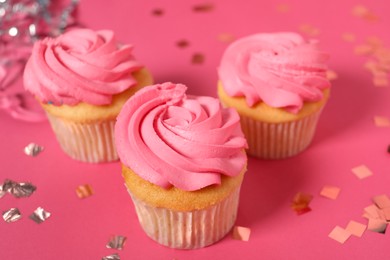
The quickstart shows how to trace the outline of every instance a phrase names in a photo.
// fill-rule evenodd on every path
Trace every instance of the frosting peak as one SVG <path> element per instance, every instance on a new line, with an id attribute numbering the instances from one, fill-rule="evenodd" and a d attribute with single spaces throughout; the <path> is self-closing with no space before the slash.
<path id="1" fill-rule="evenodd" d="M 113 95 L 120 93 L 136 84 L 135 80 L 131 75 L 132 72 L 139 70 L 142 66 L 132 55 L 132 46 L 128 45 L 120 45 L 116 40 L 112 31 L 104 30 L 95 32 L 89 29 L 73 29 L 56 38 L 46 38 L 35 43 L 32 52 L 31 56 L 26 65 L 24 76 L 24 85 L 27 90 L 35 95 L 41 102 L 46 103 L 74 105 L 80 102 L 85 102 L 94 105 L 104 105 L 110 103 Z"/>
<path id="2" fill-rule="evenodd" d="M 246 141 L 240 128 L 239 117 L 236 111 L 232 109 L 223 109 L 217 99 L 209 97 L 188 96 L 185 94 L 187 87 L 181 84 L 166 83 L 147 87 L 138 91 L 123 107 L 117 119 L 115 130 L 116 147 L 122 163 L 130 168 L 142 178 L 161 187 L 167 188 L 172 185 L 183 190 L 192 191 L 214 184 L 221 184 L 221 175 L 236 176 L 241 172 L 246 163 L 246 156 L 244 150 L 246 146 Z"/>
<path id="3" fill-rule="evenodd" d="M 245 96 L 248 105 L 253 106 L 260 100 L 273 107 L 284 108 L 289 112 L 296 113 L 300 110 L 305 101 L 313 102 L 321 100 L 323 96 L 322 90 L 331 86 L 326 77 L 326 72 L 327 68 L 326 63 L 328 55 L 318 50 L 317 41 L 305 41 L 299 34 L 286 32 L 285 33 L 261 34 L 256 34 L 242 38 L 234 42 L 228 47 L 223 56 L 218 71 L 219 77 L 226 92 L 231 96 Z"/>

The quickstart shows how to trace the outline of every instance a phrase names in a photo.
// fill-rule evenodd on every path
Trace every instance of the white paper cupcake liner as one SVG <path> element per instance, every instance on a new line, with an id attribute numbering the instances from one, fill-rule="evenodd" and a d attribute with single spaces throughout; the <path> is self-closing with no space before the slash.
<path id="1" fill-rule="evenodd" d="M 53 130 L 61 147 L 64 152 L 74 159 L 85 162 L 93 163 L 108 162 L 118 160 L 118 156 L 115 148 L 114 137 L 114 130 L 115 120 L 86 124 L 69 122 L 53 116 L 47 113 L 50 122 Z"/>
<path id="2" fill-rule="evenodd" d="M 236 219 L 239 200 L 239 195 L 240 189 L 239 187 L 222 201 L 205 209 L 190 211 L 176 211 L 164 208 L 153 207 L 138 199 L 129 191 L 133 201 L 139 221 L 143 229 L 148 236 L 160 244 L 173 248 L 180 249 L 193 249 L 205 247 L 214 243 L 220 240 L 230 231 L 234 224 Z"/>
<path id="3" fill-rule="evenodd" d="M 269 123 L 258 121 L 248 117 L 241 116 L 241 124 L 242 130 L 248 142 L 249 148 L 247 152 L 251 155 L 259 158 L 268 159 L 280 159 L 289 157 L 298 154 L 307 148 L 312 141 L 322 109 L 319 110 L 319 111 L 299 120 L 283 123 Z"/>

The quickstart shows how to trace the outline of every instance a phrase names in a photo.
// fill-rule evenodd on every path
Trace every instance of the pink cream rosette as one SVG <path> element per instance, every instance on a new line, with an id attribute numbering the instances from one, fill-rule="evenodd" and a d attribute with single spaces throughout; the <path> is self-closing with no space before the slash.
<path id="1" fill-rule="evenodd" d="M 110 104 L 113 95 L 120 93 L 135 85 L 136 81 L 131 75 L 132 72 L 139 70 L 142 66 L 132 55 L 132 45 L 120 45 L 116 40 L 113 32 L 108 30 L 96 31 L 88 29 L 73 29 L 56 38 L 46 38 L 35 43 L 32 52 L 32 54 L 26 66 L 24 74 L 24 84 L 26 89 L 33 94 L 43 103 L 50 103 L 56 105 L 63 105 L 61 104 L 73 105 L 83 102 L 95 105 L 103 105 Z"/>

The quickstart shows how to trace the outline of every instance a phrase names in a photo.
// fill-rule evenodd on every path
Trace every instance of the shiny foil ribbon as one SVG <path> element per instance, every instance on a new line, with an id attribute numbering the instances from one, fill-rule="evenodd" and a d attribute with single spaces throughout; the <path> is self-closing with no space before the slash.
<path id="1" fill-rule="evenodd" d="M 21 217 L 20 211 L 16 208 L 11 208 L 10 210 L 4 211 L 2 215 L 5 222 L 9 223 L 14 222 L 20 219 Z"/>
<path id="2" fill-rule="evenodd" d="M 120 256 L 116 253 L 115 254 L 109 255 L 102 258 L 102 260 L 120 260 Z"/>
<path id="3" fill-rule="evenodd" d="M 51 215 L 51 213 L 46 211 L 41 207 L 39 207 L 28 217 L 32 220 L 38 224 L 39 224 L 47 220 Z"/>
<path id="4" fill-rule="evenodd" d="M 24 149 L 24 152 L 26 155 L 34 157 L 38 155 L 42 152 L 44 148 L 43 147 L 38 145 L 34 143 L 32 143 L 28 144 Z"/>

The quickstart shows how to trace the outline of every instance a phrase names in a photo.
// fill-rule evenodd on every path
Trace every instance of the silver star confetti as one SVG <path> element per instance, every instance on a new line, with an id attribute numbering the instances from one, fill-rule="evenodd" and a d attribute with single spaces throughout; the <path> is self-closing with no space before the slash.
<path id="1" fill-rule="evenodd" d="M 127 238 L 123 236 L 117 235 L 115 236 L 113 236 L 106 246 L 108 248 L 117 249 L 122 250 L 125 242 Z"/>
<path id="2" fill-rule="evenodd" d="M 20 211 L 16 208 L 12 208 L 7 211 L 4 211 L 3 213 L 3 217 L 4 221 L 10 223 L 10 222 L 14 222 L 20 219 L 21 217 Z"/>
<path id="3" fill-rule="evenodd" d="M 42 207 L 39 207 L 28 217 L 38 224 L 42 223 L 43 222 L 48 218 L 50 217 L 51 213 L 44 210 Z"/>
<path id="4" fill-rule="evenodd" d="M 35 157 L 40 154 L 43 150 L 44 149 L 43 147 L 38 145 L 34 143 L 31 143 L 27 145 L 24 149 L 25 154 L 29 156 Z"/>
<path id="5" fill-rule="evenodd" d="M 109 255 L 102 258 L 102 260 L 120 260 L 120 256 L 116 253 L 115 254 Z"/>

